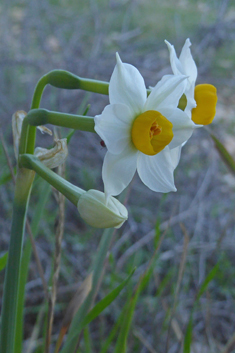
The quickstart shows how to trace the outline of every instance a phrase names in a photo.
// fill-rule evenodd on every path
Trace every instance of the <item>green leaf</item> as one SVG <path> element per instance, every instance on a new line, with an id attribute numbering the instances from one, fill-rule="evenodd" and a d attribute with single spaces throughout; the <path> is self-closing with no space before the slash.
<path id="1" fill-rule="evenodd" d="M 221 142 L 211 133 L 210 134 L 210 135 L 213 140 L 215 144 L 215 146 L 219 153 L 222 159 L 232 173 L 235 174 L 235 162 L 231 155 L 230 154 Z"/>
<path id="2" fill-rule="evenodd" d="M 90 353 L 92 352 L 91 343 L 91 336 L 89 331 L 89 327 L 86 327 L 84 330 L 84 337 L 85 351 L 86 353 Z"/>
<path id="3" fill-rule="evenodd" d="M 114 301 L 121 291 L 127 284 L 134 273 L 135 271 L 135 269 L 133 269 L 129 276 L 117 287 L 111 292 L 103 299 L 99 302 L 96 305 L 88 314 L 85 319 L 83 325 L 83 327 L 88 324 L 92 321 L 107 307 Z"/>
<path id="4" fill-rule="evenodd" d="M 126 312 L 125 319 L 122 324 L 121 328 L 116 345 L 114 352 L 115 353 L 124 353 L 126 352 L 127 340 L 132 320 L 138 297 L 140 293 L 141 286 L 141 282 L 140 282 L 133 296 L 130 298 L 129 303 L 127 306 L 127 310 Z"/>
<path id="5" fill-rule="evenodd" d="M 88 313 L 99 284 L 99 280 L 103 271 L 104 263 L 106 256 L 112 240 L 112 237 L 114 230 L 111 228 L 105 230 L 102 236 L 97 253 L 96 254 L 94 262 L 92 266 L 93 272 L 93 280 L 92 289 L 87 298 L 81 307 L 78 311 L 73 318 L 65 343 L 60 353 L 68 353 L 73 352 L 76 348 L 78 339 L 78 335 L 79 335 L 82 329 L 83 320 Z"/>
<path id="6" fill-rule="evenodd" d="M 0 179 L 0 186 L 3 185 L 8 182 L 12 179 L 12 177 L 11 173 L 6 173 L 2 175 Z"/>
<path id="7" fill-rule="evenodd" d="M 184 342 L 184 348 L 183 353 L 190 353 L 191 342 L 192 340 L 193 323 L 193 311 L 192 311 L 190 316 L 189 323 L 188 323 L 185 335 Z"/>
<path id="8" fill-rule="evenodd" d="M 212 281 L 216 274 L 218 270 L 219 266 L 219 260 L 206 277 L 202 284 L 203 285 L 201 285 L 196 297 L 196 302 L 198 302 L 198 301 L 202 295 L 206 290 L 210 282 Z M 194 304 L 195 306 L 195 303 Z"/>
<path id="9" fill-rule="evenodd" d="M 214 278 L 218 270 L 220 261 L 219 260 L 206 277 L 202 284 L 201 285 L 198 292 L 191 312 L 189 321 L 187 327 L 184 340 L 184 349 L 183 353 L 190 353 L 190 348 L 192 339 L 193 325 L 193 313 L 196 306 L 199 300 L 202 295 L 206 290 L 209 284 Z"/>
<path id="10" fill-rule="evenodd" d="M 8 252 L 7 252 L 2 256 L 0 258 L 0 271 L 1 271 L 6 267 L 8 256 Z"/>
<path id="11" fill-rule="evenodd" d="M 125 317 L 128 301 L 125 306 L 123 308 L 120 314 L 118 319 L 115 323 L 109 335 L 104 343 L 103 344 L 100 353 L 107 353 L 107 352 L 109 349 L 110 345 L 117 333 L 119 328 Z"/>

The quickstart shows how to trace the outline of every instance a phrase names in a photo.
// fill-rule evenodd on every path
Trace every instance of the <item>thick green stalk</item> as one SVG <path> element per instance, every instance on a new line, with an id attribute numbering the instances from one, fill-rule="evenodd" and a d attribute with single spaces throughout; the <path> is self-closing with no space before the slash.
<path id="1" fill-rule="evenodd" d="M 23 315 L 25 296 L 25 286 L 27 282 L 29 269 L 29 265 L 31 257 L 32 249 L 30 238 L 28 237 L 24 245 L 23 253 L 22 258 L 20 269 L 20 275 L 18 297 L 17 317 L 16 324 L 15 349 L 14 350 L 15 353 L 22 353 L 23 330 L 24 324 L 23 319 L 22 321 Z M 34 236 L 36 236 L 38 232 L 39 223 L 47 201 L 51 191 L 50 185 L 46 182 L 41 179 L 40 188 L 40 194 L 39 199 L 34 211 L 31 224 L 31 230 Z"/>
<path id="2" fill-rule="evenodd" d="M 35 109 L 39 108 L 42 95 L 45 87 L 48 83 L 48 79 L 47 75 L 44 75 L 38 82 L 35 89 L 33 96 L 31 107 L 31 109 Z M 27 130 L 26 138 L 24 138 L 27 145 L 27 147 L 26 151 L 29 153 L 33 154 L 34 152 L 36 136 L 36 127 L 34 126 L 29 126 Z M 23 139 L 23 138 L 24 137 L 20 138 Z"/>
<path id="3" fill-rule="evenodd" d="M 13 209 L 12 228 L 11 233 L 8 257 L 8 261 L 5 275 L 3 299 L 2 306 L 1 328 L 0 345 L 0 353 L 13 353 L 14 351 L 15 334 L 16 322 L 17 304 L 19 281 L 19 274 L 22 252 L 22 248 L 26 216 L 27 208 L 30 192 L 35 173 L 33 171 L 22 168 L 18 169 L 16 181 Z"/>
<path id="4" fill-rule="evenodd" d="M 22 167 L 34 170 L 39 175 L 50 184 L 53 186 L 75 205 L 77 206 L 78 201 L 81 194 L 85 191 L 81 189 L 80 188 L 75 186 L 61 177 L 57 174 L 48 168 L 36 157 L 30 154 L 23 154 L 25 155 L 20 155 L 19 160 L 19 165 Z"/>
<path id="5" fill-rule="evenodd" d="M 26 137 L 30 126 L 34 126 L 35 127 L 40 125 L 51 124 L 58 126 L 70 128 L 85 131 L 91 132 L 95 132 L 94 127 L 94 118 L 89 116 L 77 115 L 62 113 L 51 111 L 44 109 L 32 109 L 27 115 L 23 121 L 22 127 L 20 144 L 19 149 L 19 154 L 23 154 L 26 153 L 27 147 Z"/>
<path id="6" fill-rule="evenodd" d="M 49 84 L 55 87 L 65 89 L 80 89 L 101 94 L 108 95 L 108 91 L 109 83 L 96 80 L 89 79 L 85 79 L 75 75 L 67 71 L 61 70 L 52 70 L 41 78 L 38 82 L 36 87 L 34 93 L 31 106 L 31 109 L 38 109 L 40 105 L 41 98 L 44 90 L 47 84 Z M 29 126 L 26 130 L 26 136 L 25 143 L 27 147 L 25 149 L 22 153 L 28 153 L 32 154 L 34 153 L 36 134 L 36 126 Z"/>
<path id="7" fill-rule="evenodd" d="M 76 115 L 57 112 L 44 109 L 36 109 L 30 111 L 27 116 L 24 120 L 24 123 L 27 124 L 36 126 L 40 125 L 51 124 L 58 126 L 66 127 L 79 130 L 91 132 L 95 132 L 94 127 L 94 118 L 92 117 L 80 115 Z"/>

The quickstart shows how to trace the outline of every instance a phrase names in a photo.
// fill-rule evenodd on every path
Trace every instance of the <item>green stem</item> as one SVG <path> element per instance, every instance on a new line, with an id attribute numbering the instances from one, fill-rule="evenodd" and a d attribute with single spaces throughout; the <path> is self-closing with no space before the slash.
<path id="1" fill-rule="evenodd" d="M 96 93 L 108 95 L 108 91 L 109 83 L 96 80 L 82 78 L 71 73 L 67 71 L 61 70 L 52 70 L 47 74 L 42 77 L 38 82 L 36 87 L 34 93 L 31 106 L 31 109 L 38 109 L 40 105 L 41 98 L 44 90 L 47 84 L 51 85 L 58 88 L 69 89 L 80 89 Z M 26 133 L 24 136 L 26 139 L 25 143 L 27 147 L 24 152 L 32 154 L 34 153 L 36 134 L 36 126 L 31 126 L 26 128 Z"/>
<path id="2" fill-rule="evenodd" d="M 45 166 L 38 158 L 30 154 L 23 154 L 25 155 L 20 155 L 19 160 L 19 165 L 22 167 L 34 170 L 38 174 L 50 184 L 63 194 L 66 198 L 70 200 L 76 207 L 80 196 L 84 193 L 84 190 L 80 189 L 81 188 L 75 186 L 64 179 Z"/>
<path id="3" fill-rule="evenodd" d="M 13 353 L 14 351 L 15 334 L 16 322 L 17 304 L 19 281 L 19 274 L 22 252 L 22 248 L 25 224 L 26 215 L 29 197 L 34 176 L 34 172 L 22 168 L 18 170 L 16 181 L 13 209 L 13 213 L 11 234 L 8 257 L 8 262 L 5 275 L 2 309 L 1 327 L 0 346 L 0 353 Z"/>
<path id="4" fill-rule="evenodd" d="M 22 353 L 23 330 L 24 324 L 23 318 L 25 297 L 25 286 L 27 282 L 30 267 L 29 265 L 31 257 L 32 250 L 32 246 L 29 237 L 25 240 L 20 269 L 20 274 L 18 296 L 17 314 L 16 325 L 15 348 L 14 353 Z M 39 188 L 39 199 L 35 208 L 33 215 L 32 214 L 31 230 L 35 238 L 38 233 L 39 223 L 44 210 L 51 191 L 51 187 L 48 183 L 43 180 L 42 179 Z"/>
<path id="5" fill-rule="evenodd" d="M 35 109 L 39 108 L 42 95 L 45 87 L 48 83 L 48 79 L 47 75 L 44 75 L 38 82 L 35 89 L 31 105 L 31 109 Z M 27 146 L 27 147 L 26 151 L 29 153 L 34 154 L 36 135 L 36 127 L 34 126 L 29 126 L 27 129 L 25 136 L 21 135 L 21 139 L 25 138 L 25 142 Z"/>
<path id="6" fill-rule="evenodd" d="M 84 131 L 95 132 L 94 127 L 94 118 L 86 116 L 69 114 L 46 110 L 47 109 L 36 109 L 29 112 L 27 116 L 24 120 L 25 124 L 36 126 L 50 124 Z"/>
<path id="7" fill-rule="evenodd" d="M 95 118 L 81 115 L 75 115 L 51 111 L 44 109 L 34 109 L 29 112 L 26 117 L 23 121 L 21 135 L 20 145 L 19 150 L 19 154 L 26 153 L 27 148 L 26 145 L 26 141 L 27 141 L 25 137 L 27 136 L 28 126 L 36 126 L 48 124 L 52 124 L 58 126 L 66 127 L 70 128 L 84 131 L 95 132 L 94 127 L 94 119 Z"/>

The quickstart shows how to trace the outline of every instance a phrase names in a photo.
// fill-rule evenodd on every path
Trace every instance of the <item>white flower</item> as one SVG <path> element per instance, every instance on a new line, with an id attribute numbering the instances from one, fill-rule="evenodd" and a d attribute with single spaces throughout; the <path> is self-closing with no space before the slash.
<path id="1" fill-rule="evenodd" d="M 216 89 L 213 85 L 207 84 L 202 84 L 195 86 L 196 81 L 197 77 L 197 68 L 192 56 L 190 48 L 191 44 L 189 38 L 187 38 L 180 54 L 179 59 L 177 56 L 173 45 L 172 45 L 167 41 L 165 41 L 168 47 L 170 54 L 170 61 L 172 69 L 174 75 L 187 75 L 187 84 L 184 93 L 187 99 L 187 103 L 185 111 L 192 120 L 197 124 L 207 125 L 211 123 L 215 115 L 216 111 L 217 94 Z"/>
<path id="2" fill-rule="evenodd" d="M 132 179 L 136 170 L 144 184 L 154 191 L 163 192 L 175 191 L 173 172 L 179 161 L 181 145 L 191 136 L 195 125 L 189 118 L 186 113 L 177 108 L 179 100 L 185 90 L 187 84 L 185 76 L 179 75 L 165 75 L 152 91 L 148 97 L 142 76 L 134 66 L 123 63 L 117 53 L 117 62 L 109 84 L 109 96 L 110 104 L 106 106 L 102 114 L 95 117 L 95 130 L 106 144 L 108 151 L 105 157 L 102 172 L 106 196 L 120 194 Z"/>
<path id="3" fill-rule="evenodd" d="M 128 213 L 126 208 L 118 200 L 110 196 L 106 205 L 105 193 L 95 190 L 90 190 L 83 193 L 80 197 L 77 206 L 79 212 L 82 218 L 90 225 L 97 228 L 112 228 L 110 227 L 120 228 L 122 224 L 126 221 L 128 217 Z"/>

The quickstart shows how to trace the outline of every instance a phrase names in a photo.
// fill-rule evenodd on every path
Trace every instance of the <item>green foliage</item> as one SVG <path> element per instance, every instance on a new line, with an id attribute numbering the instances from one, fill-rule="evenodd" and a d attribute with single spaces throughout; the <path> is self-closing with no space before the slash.
<path id="1" fill-rule="evenodd" d="M 7 251 L 5 254 L 0 257 L 0 271 L 2 271 L 5 267 L 7 263 L 8 253 Z"/>
<path id="2" fill-rule="evenodd" d="M 210 135 L 213 140 L 215 144 L 215 146 L 219 153 L 222 159 L 230 171 L 235 175 L 235 162 L 234 160 L 223 144 L 222 144 L 216 136 L 211 133 L 210 134 Z"/>

